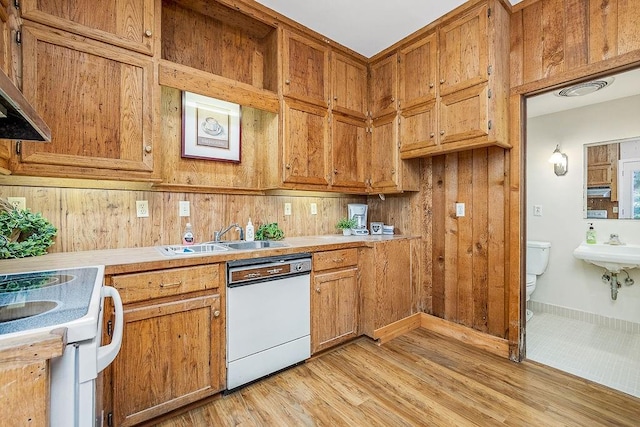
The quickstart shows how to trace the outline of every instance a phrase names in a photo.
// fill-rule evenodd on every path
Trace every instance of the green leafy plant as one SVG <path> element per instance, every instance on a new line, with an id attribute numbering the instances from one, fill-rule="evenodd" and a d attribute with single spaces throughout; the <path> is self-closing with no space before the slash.
<path id="1" fill-rule="evenodd" d="M 28 210 L 20 210 L 12 209 L 12 210 L 0 212 L 0 259 L 15 258 L 43 255 L 47 253 L 47 249 L 54 244 L 54 238 L 57 233 L 57 229 L 49 222 L 38 213 L 33 213 Z"/>
<path id="2" fill-rule="evenodd" d="M 255 236 L 255 240 L 281 240 L 285 238 L 284 233 L 279 227 L 277 223 L 271 223 L 267 224 L 261 224 L 256 231 Z"/>
<path id="3" fill-rule="evenodd" d="M 345 217 L 339 220 L 336 225 L 336 228 L 342 230 L 355 228 L 357 226 L 357 222 L 356 219 L 352 218 L 350 219 Z"/>

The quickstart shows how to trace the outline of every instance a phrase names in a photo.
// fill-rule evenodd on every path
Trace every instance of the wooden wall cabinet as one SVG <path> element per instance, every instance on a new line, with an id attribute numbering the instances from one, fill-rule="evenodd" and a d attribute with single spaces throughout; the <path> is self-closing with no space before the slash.
<path id="1" fill-rule="evenodd" d="M 148 55 L 154 55 L 154 43 L 157 38 L 154 13 L 155 0 L 114 0 L 100 1 L 99 5 L 92 1 L 57 1 L 23 0 L 20 5 L 22 18 L 88 37 Z"/>
<path id="2" fill-rule="evenodd" d="M 329 170 L 329 112 L 326 107 L 322 107 L 290 99 L 285 99 L 283 105 L 283 184 L 296 184 L 327 187 L 330 179 Z"/>
<path id="3" fill-rule="evenodd" d="M 360 273 L 361 297 L 361 313 L 360 318 L 361 332 L 372 338 L 377 338 L 376 331 L 383 327 L 413 314 L 412 263 L 412 240 L 390 240 L 376 243 L 373 247 L 359 249 L 359 257 L 358 266 Z"/>
<path id="4" fill-rule="evenodd" d="M 143 422 L 221 391 L 225 386 L 225 318 L 223 314 L 224 300 L 224 264 L 212 265 L 119 275 L 107 279 L 120 291 L 123 300 L 125 324 L 121 350 L 109 369 L 111 381 L 105 381 L 107 389 L 104 395 L 112 397 L 111 405 L 105 405 L 106 411 L 112 413 L 114 426 L 130 426 Z"/>
<path id="5" fill-rule="evenodd" d="M 400 123 L 401 157 L 405 159 L 428 156 L 494 145 L 509 148 L 507 123 L 508 69 L 509 47 L 500 34 L 508 34 L 509 15 L 499 1 L 488 0 L 479 3 L 470 9 L 436 27 L 435 31 L 422 35 L 400 50 L 400 92 L 402 96 L 400 104 L 402 118 Z M 422 70 L 417 77 L 413 75 L 415 69 Z"/>
<path id="6" fill-rule="evenodd" d="M 291 31 L 285 30 L 283 37 L 283 52 L 282 59 L 283 63 L 282 86 L 281 84 L 283 96 L 292 97 L 309 103 L 329 107 L 329 47 L 320 43 Z"/>
<path id="7" fill-rule="evenodd" d="M 382 59 L 374 62 L 370 65 L 369 88 L 370 98 L 369 107 L 370 115 L 373 119 L 393 113 L 397 111 L 398 87 L 397 89 L 398 79 L 398 55 L 394 54 Z"/>
<path id="8" fill-rule="evenodd" d="M 332 111 L 363 120 L 367 118 L 368 96 L 367 80 L 368 76 L 367 67 L 366 63 L 359 61 L 340 53 L 336 51 L 331 51 L 331 90 L 332 94 L 331 101 L 331 107 Z"/>
<path id="9" fill-rule="evenodd" d="M 312 354 L 354 338 L 358 335 L 358 296 L 359 292 L 357 275 L 358 252 L 356 248 L 313 253 L 313 279 L 311 293 L 311 350 Z"/>
<path id="10" fill-rule="evenodd" d="M 354 190 L 362 192 L 366 192 L 369 167 L 369 159 L 370 139 L 366 120 L 332 113 L 331 140 L 331 166 L 332 170 L 331 187 L 338 189 L 343 189 L 347 191 Z"/>
<path id="11" fill-rule="evenodd" d="M 79 36 L 25 22 L 22 29 L 23 69 L 23 93 L 52 130 L 52 143 L 22 142 L 16 149 L 17 154 L 12 160 L 12 171 L 18 174 L 108 179 L 154 180 L 154 147 L 152 141 L 153 115 L 153 71 L 151 59 L 97 42 L 89 43 Z"/>

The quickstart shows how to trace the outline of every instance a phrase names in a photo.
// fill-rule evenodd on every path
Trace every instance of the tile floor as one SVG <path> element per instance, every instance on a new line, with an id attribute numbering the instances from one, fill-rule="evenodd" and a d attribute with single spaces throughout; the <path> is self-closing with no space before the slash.
<path id="1" fill-rule="evenodd" d="M 640 398 L 640 334 L 635 334 L 548 313 L 534 311 L 534 316 L 527 324 L 526 333 L 527 339 L 526 346 L 527 358 L 616 389 Z"/>

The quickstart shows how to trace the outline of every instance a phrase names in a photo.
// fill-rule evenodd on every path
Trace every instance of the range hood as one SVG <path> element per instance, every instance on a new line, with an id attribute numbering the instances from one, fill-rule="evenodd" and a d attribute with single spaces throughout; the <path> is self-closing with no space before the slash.
<path id="1" fill-rule="evenodd" d="M 49 142 L 51 140 L 51 131 L 44 121 L 36 112 L 23 95 L 3 71 L 0 69 L 0 139 L 7 139 Z"/>

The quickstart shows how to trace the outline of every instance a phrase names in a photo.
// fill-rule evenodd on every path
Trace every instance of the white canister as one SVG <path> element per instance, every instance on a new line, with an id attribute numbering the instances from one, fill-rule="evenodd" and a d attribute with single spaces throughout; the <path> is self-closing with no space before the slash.
<path id="1" fill-rule="evenodd" d="M 371 222 L 370 224 L 371 230 L 371 234 L 374 235 L 378 235 L 382 234 L 383 230 L 383 225 L 385 225 L 381 222 Z"/>
<path id="2" fill-rule="evenodd" d="M 382 234 L 389 235 L 393 235 L 394 233 L 394 226 L 392 225 L 383 225 L 382 228 Z"/>

